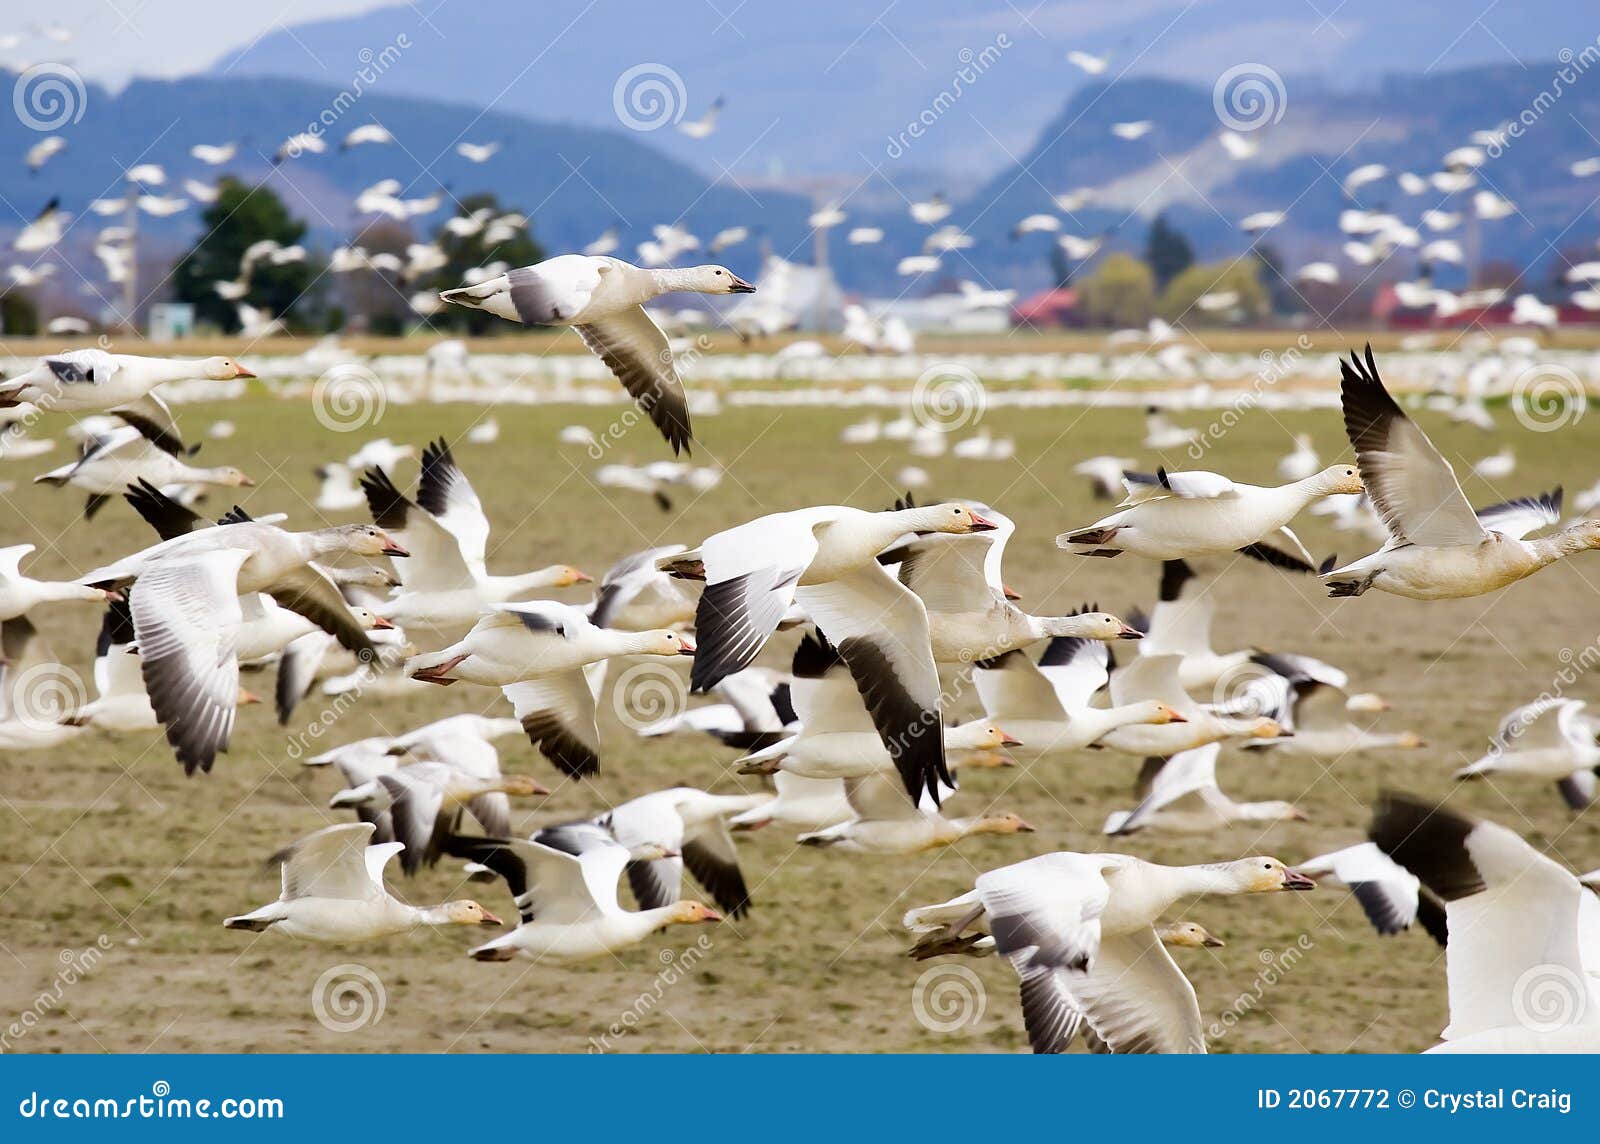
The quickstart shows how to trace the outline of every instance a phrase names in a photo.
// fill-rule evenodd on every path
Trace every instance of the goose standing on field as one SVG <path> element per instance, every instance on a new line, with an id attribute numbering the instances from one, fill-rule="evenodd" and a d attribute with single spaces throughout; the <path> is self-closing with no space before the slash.
<path id="1" fill-rule="evenodd" d="M 694 642 L 674 631 L 656 630 L 635 633 L 595 627 L 580 608 L 549 601 L 495 605 L 461 640 L 438 651 L 412 657 L 403 668 L 408 677 L 447 686 L 459 680 L 502 688 L 533 744 L 564 773 L 575 777 L 594 773 L 599 767 L 599 740 L 595 719 L 595 694 L 585 667 L 619 655 L 686 656 L 695 654 Z"/>
<path id="2" fill-rule="evenodd" d="M 360 479 L 374 523 L 399 538 L 410 554 L 394 566 L 402 584 L 398 595 L 377 605 L 382 614 L 403 626 L 421 626 L 453 634 L 478 620 L 487 605 L 528 597 L 531 592 L 586 582 L 591 578 L 569 565 L 555 565 L 518 575 L 489 575 L 484 559 L 491 527 L 477 495 L 443 438 L 423 449 L 416 501 L 404 497 L 381 466 L 367 470 Z"/>
<path id="3" fill-rule="evenodd" d="M 1362 492 L 1362 483 L 1354 465 L 1334 465 L 1309 478 L 1272 488 L 1236 483 L 1217 474 L 1201 471 L 1147 474 L 1125 473 L 1128 495 L 1115 512 L 1085 528 L 1059 534 L 1058 547 L 1082 549 L 1080 555 L 1115 556 L 1125 551 L 1161 561 L 1240 551 L 1271 563 L 1316 564 L 1287 524 L 1316 499 L 1336 494 Z M 1269 537 L 1281 538 L 1283 549 L 1267 542 Z"/>
<path id="4" fill-rule="evenodd" d="M 949 783 L 940 728 L 940 685 L 931 650 L 928 616 L 922 601 L 878 563 L 877 556 L 907 533 L 962 534 L 995 530 L 996 525 L 966 505 L 949 503 L 874 513 L 840 506 L 817 507 L 766 516 L 709 537 L 700 548 L 657 561 L 668 572 L 705 581 L 694 627 L 702 650 L 692 671 L 691 688 L 700 692 L 751 663 L 793 604 L 798 603 L 838 651 L 851 672 L 873 722 L 915 800 L 937 780 Z"/>
<path id="5" fill-rule="evenodd" d="M 668 292 L 688 291 L 706 294 L 752 293 L 756 288 L 723 266 L 709 265 L 680 269 L 645 269 L 609 256 L 562 255 L 532 266 L 519 268 L 484 282 L 441 292 L 443 301 L 488 312 L 520 324 L 570 326 L 608 367 L 678 453 L 687 449 L 692 437 L 686 395 L 665 336 L 643 309 L 643 304 Z"/>
<path id="6" fill-rule="evenodd" d="M 1515 709 L 1501 721 L 1487 754 L 1455 773 L 1456 779 L 1473 779 L 1491 775 L 1520 774 L 1554 780 L 1563 799 L 1572 810 L 1582 810 L 1593 801 L 1597 785 L 1596 768 L 1600 766 L 1600 746 L 1596 742 L 1597 726 L 1592 718 L 1584 714 L 1585 701 L 1571 698 L 1543 698 Z"/>
<path id="7" fill-rule="evenodd" d="M 1044 1031 L 1062 1028 L 1080 1014 L 1107 1051 L 1115 1053 L 1205 1053 L 1203 1021 L 1194 990 L 1160 942 L 1155 926 L 1157 918 L 1182 900 L 1203 895 L 1233 895 L 1314 889 L 1316 883 L 1266 856 L 1221 863 L 1178 867 L 1157 865 L 1123 854 L 1060 852 L 1044 855 L 979 875 L 972 891 L 943 904 L 909 910 L 904 924 L 926 935 L 920 944 L 950 942 L 975 923 L 985 920 L 999 954 L 1009 959 L 1021 978 L 1025 1023 L 1035 1044 L 1055 1040 Z"/>
<path id="8" fill-rule="evenodd" d="M 1092 698 L 1108 681 L 1109 650 L 1103 642 L 1085 638 L 1056 638 L 1046 648 L 1037 665 L 1021 650 L 975 664 L 973 680 L 986 714 L 1021 741 L 1010 749 L 1023 762 L 1087 748 L 1115 729 L 1132 724 L 1185 723 L 1185 716 L 1158 700 L 1140 700 L 1121 706 L 1093 707 Z"/>
<path id="9" fill-rule="evenodd" d="M 320 558 L 346 553 L 359 556 L 403 555 L 406 551 L 373 525 L 349 525 L 295 534 L 264 522 L 247 519 L 180 535 L 87 574 L 78 582 L 108 588 L 133 580 L 130 599 L 145 682 L 153 706 L 186 773 L 210 769 L 218 751 L 225 750 L 231 734 L 238 691 L 237 635 L 244 618 L 239 597 L 260 592 L 316 623 L 357 654 L 374 655 L 372 643 L 330 577 L 312 564 Z"/>
<path id="10" fill-rule="evenodd" d="M 646 794 L 615 807 L 599 820 L 620 843 L 631 851 L 653 842 L 669 854 L 659 859 L 630 861 L 625 870 L 639 909 L 662 908 L 680 900 L 683 872 L 686 867 L 724 913 L 738 919 L 750 910 L 750 897 L 729 829 L 729 819 L 768 802 L 767 795 L 718 795 L 685 786 Z"/>
<path id="11" fill-rule="evenodd" d="M 1138 830 L 1153 829 L 1187 833 L 1209 832 L 1239 822 L 1305 821 L 1306 815 L 1291 803 L 1280 800 L 1244 803 L 1233 800 L 1218 788 L 1215 771 L 1220 745 L 1214 742 L 1166 759 L 1147 759 L 1147 769 L 1140 782 L 1141 803 L 1132 811 L 1114 811 L 1106 820 L 1103 833 L 1114 836 L 1130 834 Z"/>
<path id="12" fill-rule="evenodd" d="M 158 446 L 172 452 L 183 447 L 169 408 L 154 391 L 162 383 L 194 379 L 227 380 L 256 376 L 225 356 L 194 360 L 157 358 L 111 353 L 98 349 L 83 349 L 43 358 L 30 370 L 0 382 L 0 407 L 27 402 L 52 412 L 76 413 L 110 411 L 138 428 Z"/>
<path id="13" fill-rule="evenodd" d="M 315 475 L 321 483 L 313 506 L 324 512 L 342 512 L 351 511 L 367 506 L 366 494 L 356 482 L 354 469 L 340 462 L 330 462 L 316 468 Z"/>
<path id="14" fill-rule="evenodd" d="M 1367 493 L 1389 531 L 1390 540 L 1375 553 L 1321 575 L 1331 597 L 1360 596 L 1371 588 L 1419 600 L 1465 598 L 1493 591 L 1528 577 L 1563 557 L 1600 546 L 1600 520 L 1578 520 L 1549 537 L 1524 540 L 1526 534 L 1560 520 L 1562 491 L 1510 501 L 1474 512 L 1465 497 L 1451 467 L 1419 427 L 1398 406 L 1383 385 L 1369 346 L 1363 361 L 1355 355 L 1342 364 L 1342 396 L 1346 431 L 1355 449 Z"/>
<path id="15" fill-rule="evenodd" d="M 208 485 L 239 488 L 253 487 L 255 482 L 234 466 L 198 467 L 188 464 L 180 457 L 156 447 L 134 426 L 126 426 L 86 441 L 82 455 L 73 462 L 34 478 L 34 482 L 60 487 L 69 485 L 89 493 L 83 516 L 90 520 L 110 498 L 143 481 L 158 487 L 176 485 Z"/>
<path id="16" fill-rule="evenodd" d="M 394 842 L 369 845 L 374 829 L 369 823 L 330 826 L 303 838 L 278 856 L 282 864 L 282 890 L 279 900 L 254 911 L 225 919 L 224 927 L 259 932 L 270 928 L 292 937 L 331 943 L 349 943 L 397 935 L 421 926 L 457 925 L 500 926 L 502 921 L 473 900 L 459 900 L 420 909 L 402 902 L 388 894 L 383 882 L 384 867 L 403 846 Z"/>
<path id="17" fill-rule="evenodd" d="M 1322 467 L 1309 434 L 1296 434 L 1294 438 L 1295 449 L 1279 461 L 1276 472 L 1287 481 L 1304 480 L 1316 474 Z"/>
<path id="18" fill-rule="evenodd" d="M 1448 941 L 1443 903 L 1423 887 L 1415 875 L 1396 863 L 1372 842 L 1368 841 L 1311 859 L 1295 867 L 1296 872 L 1324 884 L 1342 885 L 1350 890 L 1376 931 L 1386 936 L 1404 932 L 1416 920 L 1441 947 Z"/>
<path id="19" fill-rule="evenodd" d="M 1088 478 L 1092 495 L 1097 500 L 1114 500 L 1123 493 L 1123 473 L 1133 467 L 1135 463 L 1132 459 L 1108 456 L 1097 456 L 1076 464 L 1073 469 L 1074 474 Z"/>
<path id="20" fill-rule="evenodd" d="M 1593 895 L 1569 870 L 1535 849 L 1510 829 L 1402 794 L 1381 796 L 1368 834 L 1381 850 L 1445 902 L 1449 1023 L 1433 1053 L 1600 1052 L 1600 981 L 1593 973 L 1598 924 Z M 1557 998 L 1554 1013 L 1539 998 Z"/>
<path id="21" fill-rule="evenodd" d="M 520 953 L 537 960 L 568 961 L 600 956 L 640 943 L 664 926 L 721 921 L 721 915 L 697 901 L 687 900 L 636 912 L 624 911 L 617 899 L 617 881 L 635 855 L 626 847 L 604 836 L 587 842 L 573 854 L 538 841 L 453 839 L 452 853 L 485 866 L 504 878 L 521 914 L 517 929 L 470 951 L 470 956 L 479 961 L 507 962 Z"/>
<path id="22" fill-rule="evenodd" d="M 1164 411 L 1158 406 L 1149 406 L 1146 410 L 1146 431 L 1141 447 L 1152 451 L 1165 452 L 1183 448 L 1199 440 L 1199 431 L 1174 425 L 1167 417 Z"/>

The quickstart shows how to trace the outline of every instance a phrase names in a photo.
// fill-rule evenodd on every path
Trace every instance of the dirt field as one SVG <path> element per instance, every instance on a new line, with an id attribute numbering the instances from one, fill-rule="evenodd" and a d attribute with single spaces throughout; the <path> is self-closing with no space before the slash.
<path id="1" fill-rule="evenodd" d="M 929 857 L 874 859 L 802 848 L 772 829 L 743 837 L 741 854 L 757 906 L 743 922 L 671 932 L 617 958 L 574 968 L 470 962 L 463 953 L 480 933 L 430 932 L 347 950 L 223 930 L 220 920 L 276 897 L 276 877 L 260 864 L 278 846 L 340 817 L 325 808 L 337 776 L 300 767 L 286 752 L 328 702 L 313 697 L 284 730 L 264 707 L 243 710 L 232 750 L 209 776 L 186 780 L 162 741 L 87 735 L 62 749 L 0 755 L 0 1026 L 32 1016 L 3 1042 L 10 1051 L 805 1051 L 1014 1051 L 1025 1049 L 1012 970 L 990 959 L 917 986 L 928 966 L 905 959 L 900 912 L 965 890 L 979 871 L 1051 849 L 1108 849 L 1098 831 L 1107 811 L 1127 807 L 1136 761 L 1096 751 L 1059 766 L 969 775 L 957 811 L 1016 810 L 1040 828 L 1033 836 L 976 839 Z M 1291 863 L 1362 839 L 1372 797 L 1385 785 L 1442 796 L 1505 711 L 1549 688 L 1557 670 L 1600 638 L 1600 557 L 1578 557 L 1489 599 L 1426 605 L 1379 595 L 1333 603 L 1310 583 L 1245 562 L 1231 568 L 1214 644 L 1308 651 L 1349 669 L 1358 689 L 1380 691 L 1395 704 L 1381 725 L 1421 731 L 1429 749 L 1348 757 L 1330 767 L 1224 753 L 1221 782 L 1237 798 L 1291 798 L 1312 821 L 1196 838 L 1136 836 L 1125 849 L 1155 860 L 1192 863 L 1267 851 Z M 836 439 L 850 412 L 741 409 L 698 420 L 702 459 L 724 463 L 729 478 L 710 494 L 663 514 L 644 497 L 594 488 L 589 457 L 554 440 L 565 423 L 605 426 L 613 409 L 501 409 L 498 443 L 457 447 L 496 527 L 489 566 L 505 572 L 565 560 L 598 574 L 617 556 L 657 542 L 689 541 L 764 512 L 814 503 L 886 504 L 905 456 L 902 446 L 841 447 Z M 1226 949 L 1179 951 L 1220 1051 L 1419 1051 L 1445 1023 L 1444 959 L 1422 931 L 1379 939 L 1344 892 L 1196 902 L 1185 913 L 1227 939 Z M 1067 609 L 1087 599 L 1119 612 L 1152 600 L 1157 569 L 1133 557 L 1085 562 L 1055 549 L 1052 536 L 1097 514 L 1070 465 L 1100 452 L 1141 457 L 1134 414 L 994 410 L 982 424 L 1018 441 L 1015 462 L 916 461 L 934 475 L 932 493 L 989 501 L 1019 520 L 1006 575 L 1036 613 Z M 348 454 L 368 435 L 415 442 L 464 432 L 478 412 L 467 407 L 396 407 L 359 436 L 323 431 L 302 405 L 258 399 L 179 411 L 192 435 L 220 416 L 239 425 L 235 439 L 208 442 L 202 457 L 240 465 L 260 483 L 242 503 L 313 526 L 314 463 Z M 520 827 L 575 817 L 668 784 L 736 789 L 725 768 L 735 752 L 689 737 L 643 743 L 609 721 L 598 782 L 566 784 L 524 741 L 502 741 L 502 763 L 557 787 L 551 798 L 521 804 Z M 18 486 L 0 502 L 0 540 L 40 546 L 27 571 L 63 578 L 149 541 L 145 526 L 121 503 L 84 523 L 79 496 L 26 482 L 65 457 L 55 455 L 0 467 Z M 1600 865 L 1600 814 L 1572 815 L 1544 782 L 1505 781 L 1460 788 L 1456 804 L 1516 828 L 1581 871 Z M 1594 480 L 1600 416 L 1539 436 L 1499 410 L 1502 435 L 1516 447 L 1520 467 L 1499 489 L 1468 479 L 1475 503 Z M 1349 455 L 1336 415 L 1252 413 L 1226 435 L 1206 465 L 1268 484 L 1293 431 L 1309 431 L 1326 461 Z M 350 740 L 498 701 L 465 685 L 411 699 L 364 701 L 339 718 L 322 743 Z M 312 997 L 325 970 L 359 965 L 381 982 L 382 1019 L 339 1033 L 318 1020 Z M 87 675 L 97 609 L 63 606 L 43 614 L 41 628 L 65 662 Z M 396 889 L 418 903 L 472 893 L 505 917 L 516 913 L 502 886 L 463 886 L 444 866 Z M 1497 438 L 1422 415 L 1459 467 L 1497 448 Z M 1368 543 L 1307 516 L 1299 532 L 1314 552 L 1353 557 Z M 661 443 L 641 430 L 623 442 L 618 460 L 661 457 Z M 971 993 L 946 1022 L 937 995 L 944 986 Z M 793 637 L 779 638 L 766 659 L 783 664 Z"/>

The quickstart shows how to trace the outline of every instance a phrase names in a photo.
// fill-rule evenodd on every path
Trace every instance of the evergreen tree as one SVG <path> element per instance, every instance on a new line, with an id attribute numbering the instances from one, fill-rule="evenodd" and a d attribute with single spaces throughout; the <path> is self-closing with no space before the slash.
<path id="1" fill-rule="evenodd" d="M 441 225 L 431 240 L 445 252 L 447 260 L 443 267 L 416 285 L 420 289 L 443 290 L 463 285 L 469 270 L 500 262 L 511 268 L 530 265 L 546 259 L 545 251 L 530 235 L 526 226 L 517 228 L 512 236 L 491 246 L 485 243 L 488 224 L 468 236 L 457 236 Z M 476 335 L 516 329 L 514 325 L 486 312 L 458 306 L 448 305 L 428 320 L 435 329 L 449 329 Z M 458 217 L 470 216 L 479 211 L 488 211 L 490 219 L 509 212 L 491 192 L 468 196 L 459 203 Z"/>
<path id="2" fill-rule="evenodd" d="M 1157 289 L 1162 290 L 1175 278 L 1194 263 L 1194 251 L 1187 238 L 1179 231 L 1170 225 L 1162 213 L 1153 221 L 1147 236 L 1145 259 L 1155 276 Z"/>
<path id="3" fill-rule="evenodd" d="M 202 236 L 174 270 L 174 292 L 177 299 L 195 306 L 197 322 L 234 332 L 240 325 L 234 302 L 223 298 L 215 291 L 214 282 L 238 279 L 245 251 L 256 242 L 269 239 L 286 248 L 300 242 L 308 231 L 305 223 L 291 216 L 282 201 L 265 185 L 250 187 L 229 176 L 219 181 L 217 198 L 202 214 Z M 314 308 L 305 296 L 318 271 L 308 260 L 276 265 L 264 257 L 253 264 L 243 301 L 290 323 L 297 309 L 304 312 Z"/>

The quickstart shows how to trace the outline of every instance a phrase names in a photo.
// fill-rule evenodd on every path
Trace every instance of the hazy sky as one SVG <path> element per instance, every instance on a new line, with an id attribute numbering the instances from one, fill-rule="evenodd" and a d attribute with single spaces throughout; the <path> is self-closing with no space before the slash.
<path id="1" fill-rule="evenodd" d="M 0 63 L 15 65 L 47 58 L 71 63 L 99 83 L 118 88 L 133 76 L 177 76 L 204 69 L 225 53 L 282 26 L 358 13 L 384 6 L 394 0 L 51 0 L 48 5 L 32 5 L 24 17 L 21 4 L 6 5 L 11 11 L 0 21 L 0 35 L 19 35 L 22 42 L 0 53 Z M 72 39 L 64 45 L 46 37 L 42 32 L 58 27 L 71 31 Z"/>

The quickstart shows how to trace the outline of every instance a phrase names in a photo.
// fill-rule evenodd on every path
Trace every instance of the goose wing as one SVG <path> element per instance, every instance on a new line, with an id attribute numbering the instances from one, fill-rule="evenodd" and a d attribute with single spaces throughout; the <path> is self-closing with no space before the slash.
<path id="1" fill-rule="evenodd" d="M 485 570 L 485 554 L 490 525 L 477 494 L 463 471 L 456 462 L 447 442 L 442 438 L 425 447 L 422 454 L 417 499 L 418 506 L 454 537 L 467 567 L 482 575 Z"/>
<path id="2" fill-rule="evenodd" d="M 920 599 L 875 562 L 854 573 L 820 584 L 798 586 L 795 597 L 835 645 L 850 671 L 875 726 L 915 804 L 926 789 L 938 802 L 937 783 L 954 787 L 945 760 L 940 707 L 940 683 L 931 650 L 927 614 Z"/>
<path id="3" fill-rule="evenodd" d="M 1298 872 L 1313 878 L 1330 874 L 1349 889 L 1378 933 L 1386 935 L 1397 933 L 1408 928 L 1418 916 L 1420 883 L 1417 877 L 1396 863 L 1372 842 L 1368 841 L 1315 858 L 1297 868 Z"/>
<path id="4" fill-rule="evenodd" d="M 902 557 L 898 572 L 899 581 L 918 596 L 930 611 L 962 613 L 983 611 L 995 603 L 997 589 L 991 587 L 988 572 L 991 543 L 987 532 L 966 536 L 939 534 L 920 538 L 900 550 Z"/>
<path id="5" fill-rule="evenodd" d="M 301 839 L 275 857 L 281 861 L 282 901 L 310 897 L 356 901 L 365 900 L 382 891 L 381 878 L 375 886 L 367 864 L 367 851 L 375 828 L 366 822 L 327 827 Z"/>
<path id="6" fill-rule="evenodd" d="M 170 409 L 162 398 L 151 392 L 130 403 L 115 408 L 111 412 L 130 426 L 134 428 L 155 447 L 175 456 L 185 456 L 187 452 Z"/>
<path id="7" fill-rule="evenodd" d="M 1486 530 L 1499 533 L 1509 538 L 1520 539 L 1529 533 L 1559 522 L 1562 512 L 1563 490 L 1559 487 L 1551 491 L 1535 496 L 1514 499 L 1480 509 L 1476 515 L 1482 527 Z"/>
<path id="8" fill-rule="evenodd" d="M 1111 703 L 1118 706 L 1150 700 L 1162 702 L 1180 712 L 1188 712 L 1194 705 L 1180 684 L 1178 672 L 1181 657 L 1172 653 L 1140 657 L 1114 673 L 1110 680 Z"/>
<path id="9" fill-rule="evenodd" d="M 692 436 L 686 393 L 676 369 L 669 342 L 642 307 L 634 307 L 573 327 L 587 347 L 604 362 L 677 453 L 688 451 Z"/>
<path id="10" fill-rule="evenodd" d="M 1488 536 L 1462 491 L 1452 468 L 1419 427 L 1400 408 L 1381 383 L 1369 345 L 1364 362 L 1354 355 L 1341 365 L 1345 430 L 1357 454 L 1360 473 L 1369 498 L 1396 542 L 1435 547 L 1476 545 Z"/>
<path id="11" fill-rule="evenodd" d="M 599 735 L 596 722 L 595 694 L 583 669 L 573 670 L 507 685 L 502 689 L 533 745 L 564 774 L 575 777 L 596 773 L 599 768 Z"/>
<path id="12" fill-rule="evenodd" d="M 986 716 L 998 722 L 1030 720 L 1064 722 L 1069 716 L 1050 680 L 1021 650 L 1014 650 L 992 659 L 978 661 L 974 666 L 973 679 Z"/>
<path id="13" fill-rule="evenodd" d="M 460 538 L 433 516 L 405 497 L 382 468 L 373 467 L 362 474 L 361 483 L 374 524 L 401 538 L 412 555 L 394 562 L 395 570 L 405 590 L 415 592 L 459 590 L 474 587 L 476 580 L 465 556 Z"/>
<path id="14" fill-rule="evenodd" d="M 1066 974 L 1066 986 L 1107 1051 L 1118 1053 L 1205 1053 L 1203 1024 L 1194 989 L 1160 941 L 1152 926 L 1135 932 L 1102 938 L 1094 963 L 1083 973 Z"/>
<path id="15" fill-rule="evenodd" d="M 1020 972 L 1025 968 L 1081 968 L 1093 962 L 1100 944 L 1100 918 L 1110 897 L 1105 877 L 1106 857 L 1063 852 L 1044 855 L 979 875 L 974 888 L 987 914 L 998 954 L 1009 957 Z"/>
<path id="16" fill-rule="evenodd" d="M 224 547 L 188 556 L 161 558 L 148 563 L 131 590 L 130 605 L 141 657 L 141 669 L 151 705 L 186 773 L 210 769 L 218 751 L 226 750 L 235 718 L 238 695 L 238 665 L 235 649 L 241 612 L 237 590 L 238 572 L 251 551 Z"/>
<path id="17" fill-rule="evenodd" d="M 1079 637 L 1055 637 L 1047 645 L 1039 660 L 1039 670 L 1053 689 L 1062 707 L 1069 713 L 1091 706 L 1093 696 L 1108 682 L 1111 653 L 1107 642 Z"/>

